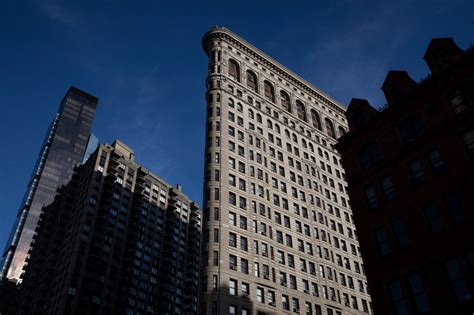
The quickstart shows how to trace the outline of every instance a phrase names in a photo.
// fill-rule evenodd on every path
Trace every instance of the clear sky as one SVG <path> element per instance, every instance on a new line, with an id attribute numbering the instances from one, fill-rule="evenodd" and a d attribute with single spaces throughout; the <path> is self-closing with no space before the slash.
<path id="1" fill-rule="evenodd" d="M 207 72 L 207 59 L 201 47 L 201 37 L 211 26 L 220 25 L 229 28 L 346 106 L 352 97 L 365 98 L 377 107 L 385 103 L 380 87 L 389 69 L 406 69 L 416 81 L 428 75 L 428 68 L 421 57 L 432 37 L 453 37 L 460 47 L 467 48 L 474 40 L 474 0 L 384 1 L 344 0 L 256 1 L 91 1 L 3 0 L 0 12 L 0 185 L 0 245 L 2 249 L 11 228 L 46 130 L 58 107 L 59 102 L 70 85 L 74 85 L 100 98 L 93 130 L 102 142 L 110 143 L 118 137 L 134 149 L 139 162 L 172 184 L 182 183 L 184 192 L 201 204 L 202 195 L 204 128 L 205 118 L 205 79 Z"/>

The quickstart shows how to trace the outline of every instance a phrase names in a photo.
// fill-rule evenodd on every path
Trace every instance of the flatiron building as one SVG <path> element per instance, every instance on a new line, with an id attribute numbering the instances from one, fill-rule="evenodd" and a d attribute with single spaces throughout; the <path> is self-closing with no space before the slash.
<path id="1" fill-rule="evenodd" d="M 334 148 L 337 138 L 347 131 L 345 109 L 330 97 L 228 29 L 217 27 L 205 33 L 202 43 L 209 60 L 206 99 L 207 103 L 202 257 L 200 287 L 200 314 L 329 314 L 334 315 L 371 313 L 370 301 L 364 269 L 347 193 L 347 185 L 339 154 Z"/>

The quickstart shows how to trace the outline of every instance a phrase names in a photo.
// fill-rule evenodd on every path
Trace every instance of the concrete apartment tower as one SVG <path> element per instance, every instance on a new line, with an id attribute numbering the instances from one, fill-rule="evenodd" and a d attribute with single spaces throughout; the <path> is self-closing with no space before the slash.
<path id="1" fill-rule="evenodd" d="M 206 84 L 207 109 L 203 233 L 200 291 L 200 314 L 329 314 L 333 315 L 370 313 L 370 302 L 363 265 L 348 199 L 345 177 L 339 154 L 334 148 L 337 138 L 347 131 L 345 109 L 334 100 L 226 28 L 216 27 L 207 32 L 203 39 L 203 47 L 209 58 L 209 69 Z"/>
<path id="2" fill-rule="evenodd" d="M 180 186 L 173 187 L 136 162 L 133 150 L 117 139 L 112 145 L 101 144 L 85 163 L 76 168 L 70 182 L 60 188 L 53 202 L 42 211 L 23 278 L 17 312 L 23 314 L 197 314 L 201 214 L 198 206 L 182 192 Z"/>
<path id="3" fill-rule="evenodd" d="M 91 136 L 90 132 L 98 101 L 96 97 L 74 87 L 70 87 L 60 104 L 59 108 L 47 132 L 26 191 L 18 212 L 10 237 L 2 254 L 0 280 L 9 280 L 13 282 L 19 281 L 31 244 L 42 208 L 54 200 L 57 188 L 68 183 L 72 176 L 74 167 L 83 160 Z"/>

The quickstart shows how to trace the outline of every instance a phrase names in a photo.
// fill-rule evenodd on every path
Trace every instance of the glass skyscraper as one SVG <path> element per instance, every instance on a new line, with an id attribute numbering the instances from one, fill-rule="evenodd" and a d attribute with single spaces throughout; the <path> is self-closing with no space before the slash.
<path id="1" fill-rule="evenodd" d="M 71 178 L 75 166 L 82 162 L 90 137 L 90 132 L 98 100 L 96 97 L 74 87 L 70 87 L 60 104 L 59 109 L 48 130 L 30 179 L 28 184 L 28 188 L 19 209 L 16 220 L 2 256 L 2 263 L 1 279 L 20 280 L 20 276 L 28 254 L 42 208 L 53 201 L 59 186 L 67 184 Z"/>

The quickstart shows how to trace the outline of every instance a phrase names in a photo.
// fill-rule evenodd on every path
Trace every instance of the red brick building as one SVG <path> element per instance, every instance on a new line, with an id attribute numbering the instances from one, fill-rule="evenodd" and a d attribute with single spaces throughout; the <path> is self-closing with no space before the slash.
<path id="1" fill-rule="evenodd" d="M 461 50 L 451 38 L 432 39 L 424 57 L 431 71 L 429 77 L 417 83 L 404 71 L 389 71 L 382 88 L 389 106 L 377 112 L 366 100 L 352 99 L 347 111 L 350 132 L 340 138 L 337 148 L 342 155 L 347 177 L 354 216 L 372 298 L 375 314 L 473 314 L 474 310 L 474 71 L 474 48 Z"/>

